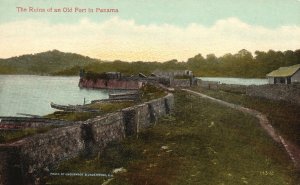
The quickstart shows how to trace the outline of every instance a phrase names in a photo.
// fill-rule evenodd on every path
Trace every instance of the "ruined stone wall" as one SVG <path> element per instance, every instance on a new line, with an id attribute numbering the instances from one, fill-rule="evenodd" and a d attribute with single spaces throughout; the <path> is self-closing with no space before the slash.
<path id="1" fill-rule="evenodd" d="M 106 80 L 102 79 L 90 80 L 83 78 L 81 78 L 79 82 L 79 87 L 84 88 L 89 88 L 108 89 L 130 89 L 128 90 L 134 89 L 138 89 L 142 86 L 142 82 L 140 82 L 136 80 L 132 80 L 112 79 Z"/>
<path id="2" fill-rule="evenodd" d="M 19 117 L 0 117 L 0 129 L 4 129 L 9 128 L 7 129 L 20 128 L 38 128 L 48 126 L 61 125 L 65 125 L 72 124 L 68 121 L 54 120 L 43 118 L 37 118 Z"/>
<path id="3" fill-rule="evenodd" d="M 218 82 L 208 81 L 204 81 L 200 79 L 196 79 L 196 84 L 195 82 L 196 86 L 198 86 L 204 88 L 213 89 L 217 89 L 220 84 Z"/>
<path id="4" fill-rule="evenodd" d="M 136 106 L 124 109 L 122 111 L 125 117 L 126 118 L 130 120 L 124 121 L 128 126 L 125 128 L 130 129 L 131 129 L 130 133 L 137 133 L 144 129 L 149 127 L 150 126 L 155 124 L 158 119 L 159 118 L 172 112 L 174 108 L 174 98 L 173 94 L 169 94 L 163 98 L 158 99 L 147 102 L 144 103 Z"/>
<path id="5" fill-rule="evenodd" d="M 175 87 L 190 87 L 191 85 L 191 80 L 189 79 L 174 79 L 172 82 L 172 86 Z"/>
<path id="6" fill-rule="evenodd" d="M 15 157 L 6 160 L 7 165 L 5 171 L 9 173 L 9 177 L 7 176 L 4 178 L 9 178 L 10 182 L 16 179 L 21 179 L 17 184 L 35 184 L 34 180 L 35 181 L 41 181 L 40 177 L 50 169 L 55 166 L 61 161 L 77 156 L 83 148 L 83 142 L 81 139 L 81 130 L 80 125 L 75 125 L 66 127 L 53 129 L 47 132 L 48 133 L 39 134 L 19 140 L 19 141 L 8 144 L 0 144 L 0 159 L 4 161 L 3 157 L 8 154 Z M 2 176 L 0 179 L 0 185 L 4 180 Z M 14 184 L 16 183 L 6 183 L 9 184 Z"/>
<path id="7" fill-rule="evenodd" d="M 246 94 L 250 96 L 262 97 L 265 98 L 273 100 L 281 100 L 300 105 L 300 85 L 298 84 L 267 84 L 269 85 L 252 86 L 248 86 L 246 90 Z"/>
<path id="8" fill-rule="evenodd" d="M 203 88 L 215 90 L 219 90 L 236 93 L 242 93 L 247 95 L 256 97 L 260 97 L 272 100 L 279 100 L 286 101 L 291 103 L 300 105 L 300 84 L 275 84 L 257 85 L 253 85 L 249 86 L 243 85 L 221 84 L 214 82 L 203 81 L 199 80 L 201 81 L 197 81 L 197 86 L 199 86 Z"/>
<path id="9" fill-rule="evenodd" d="M 267 99 L 274 100 L 278 101 L 278 100 L 300 105 L 300 85 L 292 84 L 276 84 L 256 85 L 247 86 L 243 85 L 232 85 L 220 84 L 222 85 L 212 86 L 211 89 L 215 89 L 236 93 L 240 93 L 245 94 L 249 96 L 266 98 Z"/>
<path id="10" fill-rule="evenodd" d="M 95 149 L 95 151 L 102 151 L 107 145 L 109 143 L 112 141 L 120 141 L 125 138 L 125 127 L 123 123 L 123 116 L 121 112 L 117 112 L 115 113 L 107 114 L 107 115 L 94 118 L 87 121 L 82 124 L 82 128 L 86 128 L 82 130 L 82 137 L 84 141 L 85 145 L 85 152 L 89 152 L 86 154 L 93 154 Z"/>
<path id="11" fill-rule="evenodd" d="M 54 129 L 42 134 L 38 134 L 12 143 L 0 145 L 0 185 L 9 185 L 14 184 L 23 185 L 42 184 L 43 180 L 42 177 L 48 175 L 50 171 L 56 167 L 60 162 L 78 156 L 79 154 L 88 155 L 97 152 L 101 152 L 108 143 L 112 141 L 121 141 L 124 137 L 136 134 L 141 130 L 155 123 L 158 118 L 166 114 L 170 113 L 174 105 L 174 98 L 172 93 L 164 97 L 119 111 L 101 116 L 69 126 Z"/>
<path id="12" fill-rule="evenodd" d="M 138 89 L 142 87 L 142 82 L 130 80 L 122 81 L 124 80 L 109 80 L 108 85 L 108 89 Z"/>
<path id="13" fill-rule="evenodd" d="M 137 133 L 138 133 L 142 130 L 154 124 L 155 124 L 156 119 L 157 119 L 154 114 L 154 110 L 152 109 L 150 104 L 149 103 L 146 103 L 139 105 L 133 108 L 136 110 L 136 125 Z"/>
<path id="14" fill-rule="evenodd" d="M 0 150 L 0 162 L 1 160 L 0 165 L 0 185 L 8 184 L 10 171 L 9 170 L 9 163 L 10 159 L 9 152 L 3 149 L 2 150 L 1 152 Z"/>

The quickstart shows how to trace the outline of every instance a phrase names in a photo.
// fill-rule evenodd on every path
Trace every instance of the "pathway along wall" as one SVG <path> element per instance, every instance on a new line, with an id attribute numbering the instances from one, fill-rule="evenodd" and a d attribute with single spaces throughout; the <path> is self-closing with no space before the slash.
<path id="1" fill-rule="evenodd" d="M 182 89 L 183 91 L 208 99 L 212 101 L 220 104 L 240 111 L 251 115 L 257 118 L 258 119 L 261 126 L 272 139 L 276 142 L 283 145 L 287 153 L 297 169 L 300 170 L 300 149 L 294 144 L 286 140 L 281 136 L 280 136 L 269 122 L 266 115 L 263 114 L 255 110 L 243 107 L 244 106 L 233 104 L 234 103 L 229 103 L 225 101 L 208 96 L 199 92 L 194 91 L 186 89 Z"/>
<path id="2" fill-rule="evenodd" d="M 43 184 L 43 177 L 49 175 L 50 171 L 56 167 L 60 162 L 81 155 L 89 155 L 95 152 L 100 152 L 112 141 L 119 141 L 123 139 L 127 136 L 138 134 L 143 129 L 151 125 L 155 124 L 156 120 L 160 117 L 170 113 L 174 107 L 174 98 L 173 94 L 168 94 L 167 96 L 135 106 L 127 108 L 117 112 L 104 115 L 83 122 L 79 122 L 71 126 L 53 129 L 46 133 L 35 135 L 12 143 L 0 145 L 0 185 L 28 185 Z"/>

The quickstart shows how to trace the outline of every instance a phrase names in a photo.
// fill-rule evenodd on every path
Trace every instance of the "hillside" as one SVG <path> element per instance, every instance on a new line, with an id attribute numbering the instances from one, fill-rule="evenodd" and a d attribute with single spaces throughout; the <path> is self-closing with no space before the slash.
<path id="1" fill-rule="evenodd" d="M 44 75 L 48 75 L 71 68 L 75 66 L 82 67 L 92 63 L 98 62 L 99 60 L 94 59 L 84 56 L 78 54 L 61 52 L 57 50 L 50 51 L 34 54 L 29 54 L 11 58 L 5 59 L 0 59 L 0 74 L 29 74 Z"/>

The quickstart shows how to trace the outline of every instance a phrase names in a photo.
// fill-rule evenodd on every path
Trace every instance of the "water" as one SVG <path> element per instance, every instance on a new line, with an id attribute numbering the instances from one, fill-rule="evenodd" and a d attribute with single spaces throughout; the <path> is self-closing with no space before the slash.
<path id="1" fill-rule="evenodd" d="M 0 116 L 21 116 L 16 113 L 24 113 L 38 115 L 45 115 L 56 111 L 50 107 L 50 102 L 67 105 L 70 104 L 74 105 L 77 104 L 83 104 L 85 98 L 88 104 L 91 100 L 108 98 L 108 90 L 93 90 L 81 89 L 78 87 L 79 77 L 54 77 L 44 76 L 22 75 L 0 75 Z"/>
<path id="2" fill-rule="evenodd" d="M 204 81 L 209 81 L 220 82 L 220 84 L 229 84 L 246 85 L 261 85 L 268 84 L 268 80 L 266 79 L 257 79 L 251 78 L 253 79 L 239 78 L 234 78 L 216 77 L 198 77 L 198 79 L 200 79 Z"/>

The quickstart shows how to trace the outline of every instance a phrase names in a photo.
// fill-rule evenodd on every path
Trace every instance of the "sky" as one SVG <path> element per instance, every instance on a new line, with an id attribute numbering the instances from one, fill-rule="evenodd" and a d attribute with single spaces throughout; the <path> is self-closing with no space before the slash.
<path id="1" fill-rule="evenodd" d="M 246 49 L 252 52 L 256 50 L 268 51 L 270 49 L 283 51 L 300 49 L 300 0 L 216 0 L 212 1 L 204 0 L 82 0 L 0 0 L 0 58 L 7 58 L 20 55 L 37 53 L 55 49 L 66 52 L 72 52 L 104 60 L 147 61 L 165 61 L 173 59 L 184 61 L 199 53 L 203 55 L 214 53 L 219 56 L 229 53 L 235 53 L 242 49 Z M 118 12 L 104 13 L 96 12 L 96 8 L 106 9 L 104 8 L 117 9 Z M 94 12 L 75 12 L 75 8 L 84 9 L 92 9 Z M 34 9 L 44 9 L 46 12 L 29 12 L 30 6 Z M 27 12 L 18 11 L 18 7 L 26 8 Z M 63 9 L 72 9 L 72 12 L 63 12 Z M 54 12 L 54 9 L 61 9 L 62 12 Z M 48 9 L 53 11 L 47 12 Z"/>

